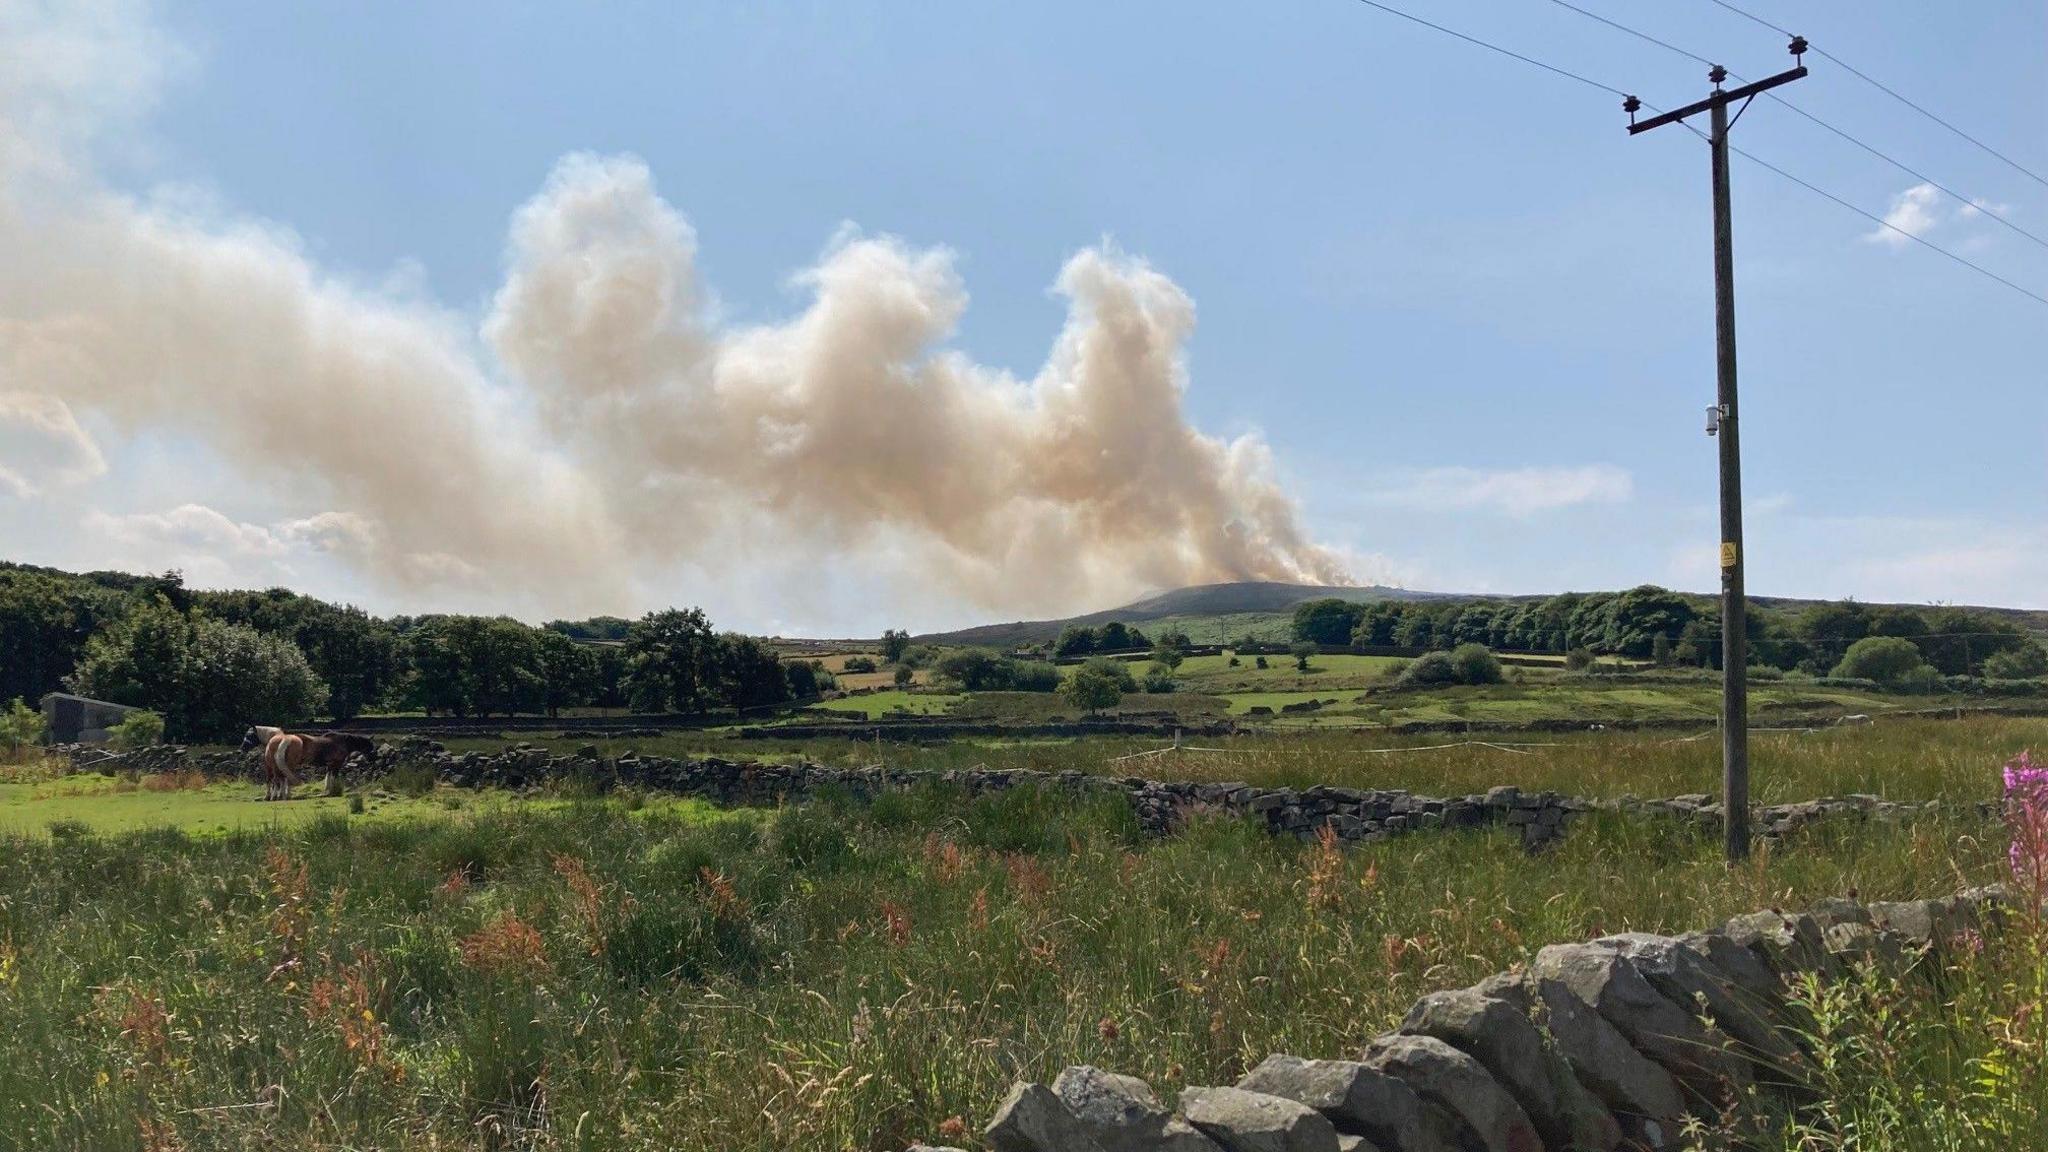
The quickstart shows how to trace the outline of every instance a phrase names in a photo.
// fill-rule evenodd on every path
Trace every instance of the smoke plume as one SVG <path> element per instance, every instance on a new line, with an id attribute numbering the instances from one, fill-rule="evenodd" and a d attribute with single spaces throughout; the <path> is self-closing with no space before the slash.
<path id="1" fill-rule="evenodd" d="M 991 608 L 1052 609 L 1156 587 L 1232 579 L 1345 581 L 1343 563 L 1309 539 L 1260 439 L 1217 440 L 1192 427 L 1182 407 L 1194 303 L 1165 275 L 1104 245 L 1073 254 L 1054 281 L 1068 312 L 1042 368 L 1028 381 L 975 363 L 948 343 L 969 301 L 948 252 L 846 231 L 796 281 L 809 300 L 786 321 L 750 327 L 719 324 L 697 271 L 695 235 L 636 157 L 569 155 L 511 222 L 504 281 L 481 321 L 322 273 L 285 230 L 173 201 L 119 195 L 91 176 L 91 145 L 111 114 L 80 103 L 94 88 L 71 74 L 0 83 L 0 415 L 68 446 L 71 476 L 95 475 L 103 452 L 79 425 L 198 439 L 294 518 L 278 537 L 313 543 L 395 590 L 488 587 L 556 606 L 632 607 L 680 563 L 710 569 L 777 556 L 883 566 L 898 579 Z M 0 482 L 33 493 L 38 480 L 0 459 Z M 116 24 L 101 57 L 133 54 Z M 88 75 L 96 60 L 89 36 L 71 52 Z"/>

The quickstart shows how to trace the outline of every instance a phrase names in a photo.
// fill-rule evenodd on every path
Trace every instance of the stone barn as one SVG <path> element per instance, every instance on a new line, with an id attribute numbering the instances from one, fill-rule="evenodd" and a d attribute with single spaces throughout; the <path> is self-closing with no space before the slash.
<path id="1" fill-rule="evenodd" d="M 105 742 L 109 736 L 108 730 L 136 708 L 64 693 L 52 693 L 42 698 L 41 708 L 47 723 L 48 738 L 52 743 Z"/>

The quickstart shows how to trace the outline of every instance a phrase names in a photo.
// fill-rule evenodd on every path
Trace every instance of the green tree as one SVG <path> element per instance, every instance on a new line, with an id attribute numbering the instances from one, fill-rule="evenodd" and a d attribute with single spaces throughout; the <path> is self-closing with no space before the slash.
<path id="1" fill-rule="evenodd" d="M 714 650 L 716 696 L 724 706 L 736 709 L 756 708 L 782 703 L 789 698 L 789 684 L 778 654 L 763 640 L 737 633 L 725 633 L 718 637 Z"/>
<path id="2" fill-rule="evenodd" d="M 190 667 L 191 626 L 164 596 L 155 595 L 133 604 L 119 620 L 96 633 L 86 644 L 75 671 L 66 679 L 72 690 L 82 695 L 155 711 L 166 718 L 180 716 L 185 705 Z"/>
<path id="3" fill-rule="evenodd" d="M 129 713 L 109 729 L 109 743 L 119 751 L 130 751 L 163 743 L 165 737 L 166 723 L 164 717 L 154 711 L 143 709 Z"/>
<path id="4" fill-rule="evenodd" d="M 949 652 L 938 661 L 936 671 L 942 677 L 957 684 L 961 689 L 971 692 L 1004 690 L 1010 686 L 1012 671 L 1005 660 L 989 649 L 979 648 L 965 648 Z"/>
<path id="5" fill-rule="evenodd" d="M 5 710 L 0 712 L 0 744 L 4 744 L 10 756 L 18 756 L 24 749 L 41 743 L 46 732 L 46 720 L 40 710 L 31 707 L 19 697 L 12 699 Z"/>
<path id="6" fill-rule="evenodd" d="M 93 634 L 120 614 L 124 595 L 84 579 L 22 569 L 0 568 L 0 700 L 19 696 L 33 705 L 47 693 L 63 689 L 65 677 L 75 668 Z"/>
<path id="7" fill-rule="evenodd" d="M 1149 694 L 1163 694 L 1175 692 L 1177 686 L 1171 668 L 1154 662 L 1148 669 L 1141 682 L 1143 690 Z"/>
<path id="8" fill-rule="evenodd" d="M 1870 680 L 1887 685 L 1898 684 L 1911 672 L 1925 663 L 1920 651 L 1911 641 L 1896 637 L 1865 637 L 1854 642 L 1831 673 L 1838 677 Z"/>
<path id="9" fill-rule="evenodd" d="M 1290 647 L 1290 653 L 1294 659 L 1297 670 L 1304 673 L 1310 671 L 1310 662 L 1317 653 L 1317 646 L 1310 642 L 1302 641 L 1294 644 Z"/>
<path id="10" fill-rule="evenodd" d="M 1142 631 L 1118 621 L 1112 621 L 1102 626 L 1097 635 L 1096 651 L 1117 652 L 1149 648 L 1150 642 Z"/>
<path id="11" fill-rule="evenodd" d="M 1071 625 L 1062 630 L 1054 646 L 1054 654 L 1059 657 L 1083 656 L 1096 651 L 1098 644 L 1098 636 L 1093 629 L 1083 626 Z"/>
<path id="12" fill-rule="evenodd" d="M 1918 610 L 1902 606 L 1889 606 L 1873 610 L 1869 618 L 1868 635 L 1901 637 L 1915 640 L 1926 635 L 1929 630 L 1926 620 Z"/>
<path id="13" fill-rule="evenodd" d="M 534 652 L 540 684 L 541 703 L 550 717 L 557 716 L 562 708 L 586 705 L 594 701 L 600 691 L 600 666 L 597 650 L 577 642 L 558 630 L 547 628 L 534 634 Z"/>
<path id="14" fill-rule="evenodd" d="M 1363 605 L 1354 628 L 1349 643 L 1360 646 L 1392 646 L 1396 644 L 1395 636 L 1403 615 L 1404 603 L 1394 600 L 1382 600 Z"/>
<path id="15" fill-rule="evenodd" d="M 1448 657 L 1458 682 L 1470 685 L 1476 685 L 1500 683 L 1503 679 L 1502 667 L 1494 654 L 1482 645 L 1469 643 L 1460 645 L 1449 653 Z"/>
<path id="16" fill-rule="evenodd" d="M 708 620 L 701 609 L 652 611 L 634 624 L 627 637 L 627 681 L 633 706 L 644 711 L 701 712 L 712 688 L 712 661 L 715 639 Z"/>
<path id="17" fill-rule="evenodd" d="M 1690 601 L 1675 592 L 1653 585 L 1642 585 L 1624 592 L 1614 600 L 1604 644 L 1608 650 L 1636 658 L 1652 656 L 1659 638 L 1670 644 L 1696 616 L 1696 610 Z"/>
<path id="18" fill-rule="evenodd" d="M 811 700 L 836 686 L 836 680 L 832 673 L 825 670 L 821 662 L 813 660 L 787 662 L 784 666 L 789 700 Z M 910 670 L 898 665 L 899 672 L 906 673 Z"/>
<path id="19" fill-rule="evenodd" d="M 2027 679 L 2048 676 L 2048 651 L 2039 642 L 2030 642 L 1995 653 L 1983 662 L 1984 676 L 1999 679 Z"/>
<path id="20" fill-rule="evenodd" d="M 915 672 L 908 664 L 897 663 L 892 679 L 894 685 L 898 690 L 907 688 L 914 682 Z"/>
<path id="21" fill-rule="evenodd" d="M 184 683 L 186 698 L 181 710 L 166 717 L 176 721 L 174 731 L 183 739 L 222 741 L 232 739 L 252 724 L 291 724 L 311 717 L 325 705 L 330 692 L 298 647 L 285 637 L 266 634 L 253 628 L 201 616 L 193 621 Z"/>
<path id="22" fill-rule="evenodd" d="M 1362 604 L 1337 598 L 1324 598 L 1303 602 L 1294 608 L 1291 623 L 1291 634 L 1294 639 L 1315 644 L 1340 645 L 1348 644 L 1364 609 Z"/>
<path id="23" fill-rule="evenodd" d="M 899 662 L 910 645 L 910 636 L 908 632 L 900 629 L 888 629 L 881 635 L 882 653 L 886 662 L 893 663 Z"/>
<path id="24" fill-rule="evenodd" d="M 401 682 L 400 699 L 406 706 L 419 708 L 429 715 L 444 714 L 467 716 L 471 710 L 471 698 L 462 647 L 456 634 L 464 628 L 460 618 L 437 616 L 424 619 L 404 634 L 402 648 L 406 670 Z"/>
<path id="25" fill-rule="evenodd" d="M 1405 686 L 1424 687 L 1452 684 L 1458 681 L 1458 671 L 1449 652 L 1431 651 L 1408 663 L 1399 676 L 1399 683 Z"/>
<path id="26" fill-rule="evenodd" d="M 1988 613 L 1963 608 L 1943 607 L 1927 615 L 1928 633 L 1917 641 L 1926 660 L 1944 675 L 1972 675 L 1981 673 L 1984 661 L 1994 654 L 2026 643 L 2029 639 L 2025 631 L 2005 618 Z"/>
<path id="27" fill-rule="evenodd" d="M 1095 658 L 1085 663 L 1066 679 L 1062 687 L 1062 694 L 1069 703 L 1092 714 L 1114 707 L 1121 701 L 1123 695 L 1134 687 L 1129 671 L 1118 663 Z"/>
<path id="28" fill-rule="evenodd" d="M 1495 619 L 1500 614 L 1500 607 L 1493 602 L 1477 601 L 1464 606 L 1453 619 L 1451 624 L 1452 638 L 1458 645 L 1473 644 L 1484 646 L 1490 639 Z"/>
<path id="29" fill-rule="evenodd" d="M 1168 670 L 1169 674 L 1184 662 L 1190 643 L 1185 633 L 1175 630 L 1160 635 L 1155 642 L 1152 654 L 1154 662 Z"/>

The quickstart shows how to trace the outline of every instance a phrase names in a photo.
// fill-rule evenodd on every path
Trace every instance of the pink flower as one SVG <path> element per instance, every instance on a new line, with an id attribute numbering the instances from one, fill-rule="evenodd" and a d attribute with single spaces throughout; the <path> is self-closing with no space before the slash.
<path id="1" fill-rule="evenodd" d="M 2015 877 L 2038 897 L 2048 893 L 2048 767 L 2036 765 L 2028 751 L 2023 751 L 2004 766 L 2005 804 L 2007 820 L 2013 837 L 2008 857 Z"/>

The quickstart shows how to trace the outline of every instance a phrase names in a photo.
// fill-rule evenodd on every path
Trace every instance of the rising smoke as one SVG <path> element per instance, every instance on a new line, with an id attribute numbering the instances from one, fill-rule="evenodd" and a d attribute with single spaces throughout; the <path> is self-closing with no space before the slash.
<path id="1" fill-rule="evenodd" d="M 1194 303 L 1163 274 L 1104 245 L 1073 254 L 1055 280 L 1068 314 L 1042 369 L 1028 381 L 977 364 L 946 345 L 968 301 L 948 252 L 846 232 L 797 280 L 810 302 L 783 323 L 728 327 L 712 319 L 689 224 L 658 195 L 649 169 L 633 156 L 567 156 L 512 221 L 505 279 L 481 324 L 409 297 L 354 287 L 319 271 L 284 230 L 179 204 L 119 195 L 91 176 L 91 143 L 109 121 L 93 85 L 68 73 L 0 82 L 0 399 L 0 423 L 21 412 L 77 441 L 86 413 L 128 435 L 162 431 L 203 441 L 253 488 L 306 515 L 280 531 L 333 553 L 389 587 L 412 590 L 467 585 L 531 592 L 544 601 L 618 608 L 643 602 L 648 576 L 763 553 L 896 567 L 894 575 L 988 607 L 1046 610 L 1155 587 L 1231 579 L 1345 581 L 1340 559 L 1308 540 L 1261 440 L 1206 437 L 1188 423 L 1182 403 Z M 135 49 L 120 21 L 79 32 L 69 55 L 85 73 Z M 92 474 L 102 451 L 87 438 L 70 449 Z"/>

